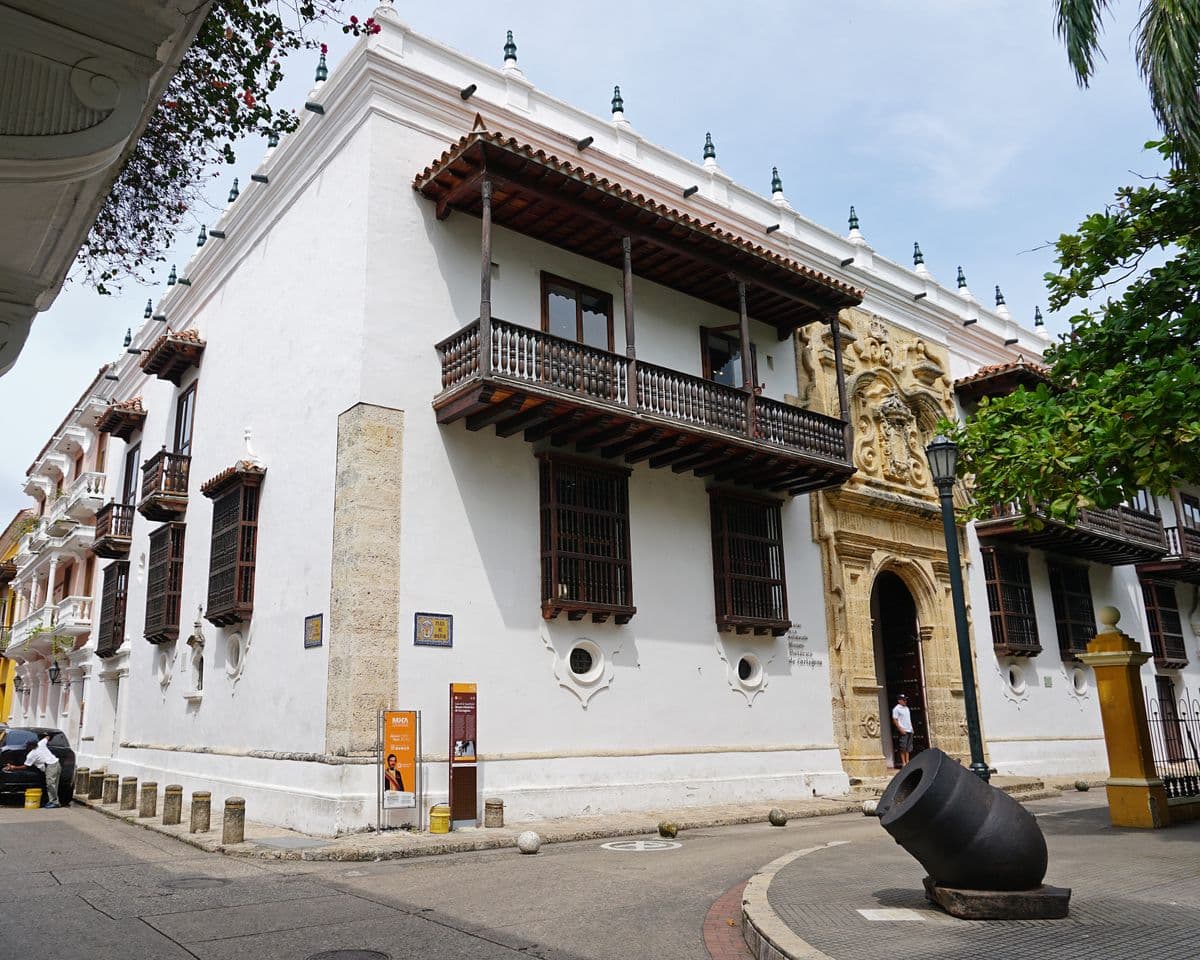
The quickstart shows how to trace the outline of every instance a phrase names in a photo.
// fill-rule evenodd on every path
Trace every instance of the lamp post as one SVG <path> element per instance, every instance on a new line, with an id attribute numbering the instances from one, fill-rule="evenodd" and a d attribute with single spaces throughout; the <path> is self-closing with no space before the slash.
<path id="1" fill-rule="evenodd" d="M 61 682 L 61 667 L 56 658 L 48 669 L 49 678 L 52 685 L 59 685 Z"/>
<path id="2" fill-rule="evenodd" d="M 964 703 L 971 760 L 970 769 L 985 782 L 991 778 L 984 758 L 968 629 L 957 532 L 954 519 L 952 496 L 958 457 L 958 449 L 955 443 L 940 434 L 925 448 L 933 481 L 939 492 L 951 588 L 952 601 L 964 695 Z"/>

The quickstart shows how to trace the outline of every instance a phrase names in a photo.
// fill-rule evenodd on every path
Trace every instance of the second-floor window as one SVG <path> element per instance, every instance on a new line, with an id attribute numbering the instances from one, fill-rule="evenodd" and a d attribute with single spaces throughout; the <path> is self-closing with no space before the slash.
<path id="1" fill-rule="evenodd" d="M 1146 610 L 1152 649 L 1156 665 L 1162 669 L 1179 669 L 1187 665 L 1188 659 L 1183 637 L 1182 624 L 1177 604 L 1174 583 L 1167 581 L 1144 580 L 1141 584 Z"/>
<path id="2" fill-rule="evenodd" d="M 122 489 L 122 503 L 131 504 L 135 502 L 138 496 L 141 480 L 139 468 L 140 464 L 140 444 L 135 444 L 127 449 L 123 466 Z"/>
<path id="3" fill-rule="evenodd" d="M 1096 628 L 1087 567 L 1048 560 L 1048 570 L 1060 651 L 1063 660 L 1075 660 L 1080 653 L 1086 652 L 1087 646 L 1096 634 Z"/>
<path id="4" fill-rule="evenodd" d="M 1179 525 L 1192 529 L 1200 530 L 1200 498 L 1187 494 L 1180 494 L 1181 517 L 1179 519 Z"/>
<path id="5" fill-rule="evenodd" d="M 155 644 L 173 641 L 178 637 L 184 549 L 185 524 L 177 522 L 168 522 L 151 532 L 147 572 L 147 591 L 145 625 L 145 638 Z"/>
<path id="6" fill-rule="evenodd" d="M 124 642 L 129 565 L 128 561 L 116 561 L 105 568 L 102 590 L 96 654 L 100 657 L 104 658 L 113 656 Z"/>
<path id="7" fill-rule="evenodd" d="M 542 330 L 550 334 L 610 352 L 614 350 L 612 309 L 612 298 L 609 294 L 543 272 L 541 279 L 542 287 Z"/>
<path id="8" fill-rule="evenodd" d="M 250 478 L 231 483 L 216 491 L 205 491 L 213 500 L 213 515 L 210 550 L 209 583 L 205 616 L 211 622 L 221 626 L 248 621 L 252 613 L 256 564 L 260 474 L 253 474 Z"/>
<path id="9" fill-rule="evenodd" d="M 737 496 L 721 491 L 710 491 L 710 508 L 712 528 L 714 587 L 717 624 L 719 628 L 782 634 L 789 628 L 785 579 L 781 505 L 778 501 Z"/>
<path id="10" fill-rule="evenodd" d="M 981 551 L 984 567 L 993 643 L 998 656 L 1035 656 L 1041 652 L 1028 567 L 1028 560 L 1026 554 L 995 548 L 985 548 Z"/>
<path id="11" fill-rule="evenodd" d="M 703 372 L 704 378 L 733 387 L 743 387 L 743 376 L 741 362 L 741 345 L 738 325 L 731 325 L 720 327 L 700 327 Z M 752 384 L 757 384 L 756 350 L 751 343 L 751 376 Z"/>
<path id="12" fill-rule="evenodd" d="M 194 381 L 188 388 L 181 393 L 177 400 L 174 442 L 174 453 L 190 456 L 193 436 L 193 430 L 196 390 L 196 385 Z"/>

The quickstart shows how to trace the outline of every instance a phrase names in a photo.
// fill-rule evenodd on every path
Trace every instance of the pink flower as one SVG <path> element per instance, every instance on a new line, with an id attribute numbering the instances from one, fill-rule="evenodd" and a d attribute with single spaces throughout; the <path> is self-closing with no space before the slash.
<path id="1" fill-rule="evenodd" d="M 328 50 L 327 44 L 321 42 L 320 46 L 320 50 L 322 54 L 327 54 Z"/>
<path id="2" fill-rule="evenodd" d="M 358 22 L 358 18 L 354 15 L 350 16 L 349 20 L 351 24 L 357 24 Z M 368 23 L 370 22 L 368 19 Z"/>

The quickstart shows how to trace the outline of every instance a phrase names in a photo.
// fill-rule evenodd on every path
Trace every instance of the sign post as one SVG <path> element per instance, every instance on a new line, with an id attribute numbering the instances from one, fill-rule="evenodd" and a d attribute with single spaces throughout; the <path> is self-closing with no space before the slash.
<path id="1" fill-rule="evenodd" d="M 384 810 L 416 808 L 419 794 L 419 772 L 420 712 L 413 710 L 381 711 L 379 743 L 377 789 L 380 829 Z"/>
<path id="2" fill-rule="evenodd" d="M 449 749 L 449 796 L 452 826 L 463 825 L 477 826 L 477 684 L 451 683 L 450 688 Z"/>

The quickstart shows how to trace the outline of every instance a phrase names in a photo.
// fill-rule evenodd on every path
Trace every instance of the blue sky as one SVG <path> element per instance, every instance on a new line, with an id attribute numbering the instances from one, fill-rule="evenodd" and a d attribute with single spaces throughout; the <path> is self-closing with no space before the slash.
<path id="1" fill-rule="evenodd" d="M 712 131 L 722 169 L 737 180 L 768 195 L 771 166 L 778 166 L 790 202 L 807 217 L 843 233 L 850 204 L 855 204 L 866 238 L 881 255 L 908 264 L 914 240 L 920 242 L 931 272 L 950 284 L 960 263 L 976 296 L 987 303 L 999 283 L 1015 318 L 1028 322 L 1037 303 L 1046 311 L 1043 274 L 1053 266 L 1050 242 L 1109 200 L 1115 188 L 1159 167 L 1141 145 L 1157 133 L 1131 51 L 1137 4 L 1118 3 L 1104 33 L 1105 60 L 1089 91 L 1078 89 L 1052 27 L 1051 4 L 1026 0 L 962 0 L 798 2 L 609 2 L 589 5 L 461 0 L 453 5 L 397 3 L 396 10 L 411 27 L 479 59 L 499 65 L 506 30 L 513 29 L 521 68 L 534 84 L 560 98 L 606 117 L 613 84 L 621 84 L 627 119 L 647 138 L 699 162 L 705 131 Z M 154 286 L 128 285 L 120 296 L 106 297 L 69 283 L 51 309 L 37 318 L 16 368 L 0 378 L 0 408 L 6 411 L 0 460 L 0 525 L 27 501 L 20 488 L 27 467 L 101 364 L 118 354 L 126 328 L 140 326 L 145 300 L 160 295 L 171 262 L 186 263 L 200 222 L 213 222 L 235 175 L 245 187 L 263 146 L 246 142 L 234 167 L 223 167 L 210 192 L 214 208 L 185 221 Z M 316 58 L 303 51 L 290 59 L 285 98 L 299 107 L 311 83 Z M 331 69 L 351 41 L 335 29 L 328 32 Z M 370 15 L 371 4 L 347 3 L 345 14 Z M 1051 333 L 1066 329 L 1065 317 L 1046 316 Z"/>

